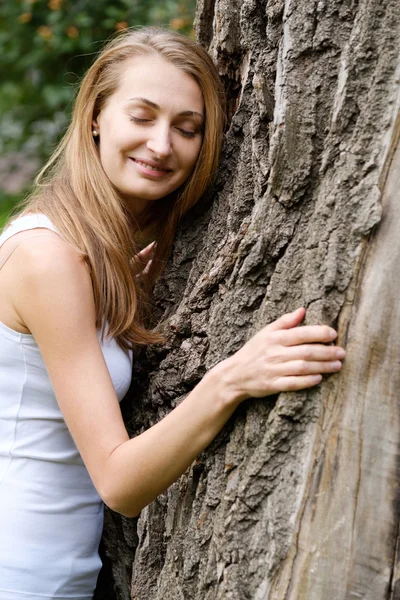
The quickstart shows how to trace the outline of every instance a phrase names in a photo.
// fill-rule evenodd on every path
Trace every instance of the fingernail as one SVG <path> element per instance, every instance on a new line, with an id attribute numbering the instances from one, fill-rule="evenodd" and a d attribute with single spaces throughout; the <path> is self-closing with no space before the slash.
<path id="1" fill-rule="evenodd" d="M 345 353 L 344 349 L 340 348 L 338 348 L 336 352 L 336 356 L 338 359 L 342 359 L 344 358 L 346 353 Z"/>
<path id="2" fill-rule="evenodd" d="M 337 337 L 337 333 L 336 331 L 332 329 L 330 333 L 330 337 L 332 340 L 336 338 Z"/>
<path id="3" fill-rule="evenodd" d="M 342 364 L 340 361 L 337 361 L 333 362 L 331 366 L 332 366 L 332 369 L 337 370 L 339 370 L 341 368 Z"/>

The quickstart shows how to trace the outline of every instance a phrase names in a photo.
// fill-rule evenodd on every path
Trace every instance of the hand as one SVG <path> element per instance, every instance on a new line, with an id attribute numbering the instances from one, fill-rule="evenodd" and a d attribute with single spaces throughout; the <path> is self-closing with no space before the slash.
<path id="1" fill-rule="evenodd" d="M 291 391 L 305 389 L 320 383 L 323 374 L 340 371 L 345 353 L 343 349 L 337 346 L 327 345 L 337 337 L 336 331 L 328 326 L 311 326 L 297 327 L 303 320 L 306 312 L 304 308 L 300 308 L 293 312 L 286 314 L 260 331 L 230 358 L 225 361 L 225 380 L 233 391 L 236 400 L 241 401 L 249 397 L 262 397 L 284 391 Z"/>
<path id="2" fill-rule="evenodd" d="M 153 241 L 136 255 L 133 260 L 133 269 L 135 273 L 135 277 L 142 277 L 146 275 L 149 271 L 151 266 L 152 260 L 156 246 L 156 242 Z"/>

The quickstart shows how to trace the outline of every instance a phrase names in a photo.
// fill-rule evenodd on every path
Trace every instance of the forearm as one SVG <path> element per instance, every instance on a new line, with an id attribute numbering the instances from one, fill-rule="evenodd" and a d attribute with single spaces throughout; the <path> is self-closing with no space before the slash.
<path id="1" fill-rule="evenodd" d="M 280 392 L 306 389 L 320 383 L 323 373 L 330 373 L 340 370 L 345 351 L 329 344 L 336 338 L 336 332 L 328 326 L 311 326 L 297 327 L 303 319 L 305 312 L 302 308 L 278 319 L 260 331 L 232 356 L 210 371 L 181 404 L 159 423 L 134 439 L 122 442 L 105 461 L 102 480 L 102 496 L 111 507 L 124 514 L 133 516 L 178 478 L 188 467 L 194 459 L 214 438 L 232 414 L 239 403 L 249 397 L 262 397 Z"/>
<path id="2" fill-rule="evenodd" d="M 226 361 L 209 372 L 188 396 L 168 415 L 154 426 L 138 436 L 120 445 L 112 454 L 106 464 L 104 475 L 107 490 L 104 494 L 105 501 L 115 510 L 129 516 L 135 516 L 145 506 L 153 500 L 178 478 L 190 465 L 196 457 L 215 437 L 232 414 L 239 403 L 234 393 L 230 391 L 226 381 L 229 377 L 230 364 Z"/>

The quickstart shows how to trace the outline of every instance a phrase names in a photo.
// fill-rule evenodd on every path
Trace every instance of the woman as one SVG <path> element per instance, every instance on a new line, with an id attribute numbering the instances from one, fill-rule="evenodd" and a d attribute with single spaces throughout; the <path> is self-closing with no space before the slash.
<path id="1" fill-rule="evenodd" d="M 6 229 L 0 239 L 0 542 L 0 600 L 91 599 L 100 565 L 97 550 L 102 528 L 102 500 L 114 510 L 132 517 L 181 475 L 220 430 L 235 409 L 245 398 L 307 388 L 321 382 L 322 374 L 340 370 L 344 350 L 326 344 L 337 337 L 334 330 L 326 326 L 297 327 L 305 316 L 302 308 L 267 326 L 231 357 L 213 368 L 177 408 L 153 427 L 130 441 L 122 420 L 118 403 L 129 387 L 133 346 L 161 340 L 145 328 L 146 282 L 155 280 L 165 262 L 179 218 L 201 197 L 217 167 L 223 120 L 220 85 L 210 58 L 196 43 L 170 32 L 151 29 L 127 33 L 106 46 L 82 82 L 71 125 L 58 150 L 40 174 L 39 181 L 23 212 Z M 136 242 L 156 238 L 153 262 L 149 248 L 142 253 L 139 262 L 146 263 L 146 275 L 139 275 Z"/>

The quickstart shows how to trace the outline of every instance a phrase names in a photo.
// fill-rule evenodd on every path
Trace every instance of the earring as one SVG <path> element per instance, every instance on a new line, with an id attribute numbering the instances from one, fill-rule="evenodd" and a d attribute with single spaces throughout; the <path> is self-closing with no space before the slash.
<path id="1" fill-rule="evenodd" d="M 99 136 L 99 132 L 95 129 L 92 130 L 92 135 L 93 137 L 97 137 Z"/>

